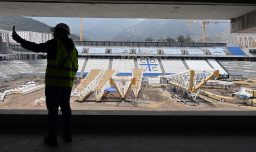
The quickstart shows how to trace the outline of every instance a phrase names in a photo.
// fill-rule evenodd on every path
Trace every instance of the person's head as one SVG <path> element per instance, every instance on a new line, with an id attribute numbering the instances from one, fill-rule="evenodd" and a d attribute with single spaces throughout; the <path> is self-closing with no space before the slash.
<path id="1" fill-rule="evenodd" d="M 62 39 L 63 38 L 67 38 L 70 34 L 70 29 L 68 25 L 64 23 L 61 23 L 57 24 L 54 28 L 53 26 L 50 30 L 53 32 L 54 38 L 58 38 Z"/>

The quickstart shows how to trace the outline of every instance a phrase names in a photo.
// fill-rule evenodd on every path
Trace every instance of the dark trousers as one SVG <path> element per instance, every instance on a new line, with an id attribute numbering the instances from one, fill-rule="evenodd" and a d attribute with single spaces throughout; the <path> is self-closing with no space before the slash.
<path id="1" fill-rule="evenodd" d="M 70 100 L 71 88 L 69 87 L 58 87 L 46 86 L 45 88 L 46 104 L 48 112 L 48 136 L 55 138 L 57 137 L 57 133 L 58 127 L 57 129 L 58 119 L 58 111 L 59 107 L 61 108 L 63 125 L 63 133 L 67 135 L 71 135 L 71 115 Z"/>

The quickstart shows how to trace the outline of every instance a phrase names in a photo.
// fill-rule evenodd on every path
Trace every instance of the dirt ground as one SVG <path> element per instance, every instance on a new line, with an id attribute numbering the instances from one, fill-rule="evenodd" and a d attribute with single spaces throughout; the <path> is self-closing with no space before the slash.
<path id="1" fill-rule="evenodd" d="M 190 102 L 180 102 L 170 94 L 167 90 L 163 90 L 162 88 L 153 88 L 145 87 L 140 91 L 139 99 L 134 102 L 134 98 L 132 92 L 128 93 L 127 101 L 123 101 L 120 99 L 118 94 L 108 94 L 106 100 L 99 102 L 94 102 L 94 94 L 91 94 L 89 98 L 83 102 L 76 102 L 76 98 L 71 97 L 71 106 L 73 110 L 117 110 L 156 111 L 247 111 L 256 110 L 256 107 L 240 104 L 238 101 L 238 104 L 221 102 L 217 101 L 213 103 L 205 102 L 196 102 L 198 103 Z M 44 101 L 39 104 L 35 102 L 38 98 L 44 97 L 44 89 L 40 90 L 26 95 L 17 94 L 9 95 L 5 98 L 3 102 L 0 101 L 0 109 L 28 109 L 32 110 L 41 109 L 39 110 L 46 109 Z M 28 81 L 35 81 L 40 84 L 43 84 L 43 79 L 37 78 L 31 78 L 27 79 L 21 79 L 14 81 L 10 82 L 6 82 L 0 86 L 0 92 L 7 88 L 9 89 L 14 88 Z M 218 89 L 207 89 L 211 92 L 218 94 L 230 96 L 233 90 L 238 89 L 239 85 L 237 87 L 230 90 Z M 239 100 L 238 98 L 234 100 Z"/>

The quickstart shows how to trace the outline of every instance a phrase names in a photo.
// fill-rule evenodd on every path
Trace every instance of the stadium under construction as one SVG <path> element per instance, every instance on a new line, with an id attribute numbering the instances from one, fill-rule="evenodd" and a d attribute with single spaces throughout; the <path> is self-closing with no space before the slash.
<path id="1" fill-rule="evenodd" d="M 165 111 L 174 110 L 253 110 L 256 93 L 256 67 L 255 56 L 247 50 L 241 49 L 238 44 L 215 43 L 179 43 L 157 42 L 134 42 L 92 41 L 75 41 L 76 47 L 79 53 L 79 68 L 77 74 L 77 81 L 72 93 L 72 104 L 74 110 L 102 110 L 106 109 L 117 110 L 161 110 Z M 3 31 L 1 47 L 3 52 L 0 57 L 0 83 L 1 81 L 0 105 L 0 109 L 44 109 L 44 100 L 43 83 L 46 65 L 46 54 L 42 53 L 37 54 L 27 50 L 22 49 L 19 45 L 14 43 L 8 36 L 10 32 Z M 41 34 L 22 34 L 20 31 L 20 35 L 27 40 L 34 40 L 33 35 L 38 38 L 40 35 L 41 39 L 36 40 L 37 44 L 51 38 L 50 34 L 47 35 Z"/>

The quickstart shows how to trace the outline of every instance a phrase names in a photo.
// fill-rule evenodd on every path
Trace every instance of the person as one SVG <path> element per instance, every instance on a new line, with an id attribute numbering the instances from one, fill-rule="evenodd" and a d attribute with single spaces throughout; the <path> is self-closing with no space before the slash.
<path id="1" fill-rule="evenodd" d="M 73 84 L 78 67 L 78 52 L 74 45 L 73 41 L 69 38 L 70 32 L 69 26 L 63 23 L 59 23 L 54 27 L 51 28 L 54 38 L 44 43 L 37 44 L 23 39 L 19 36 L 15 30 L 15 25 L 13 28 L 12 38 L 17 42 L 20 43 L 23 48 L 30 50 L 34 52 L 47 52 L 47 64 L 45 76 L 45 87 L 46 105 L 48 112 L 48 132 L 44 139 L 45 143 L 50 146 L 57 146 L 57 130 L 58 111 L 59 107 L 61 108 L 63 123 L 62 129 L 63 133 L 63 137 L 66 142 L 72 142 L 71 125 L 71 117 L 70 96 Z"/>

